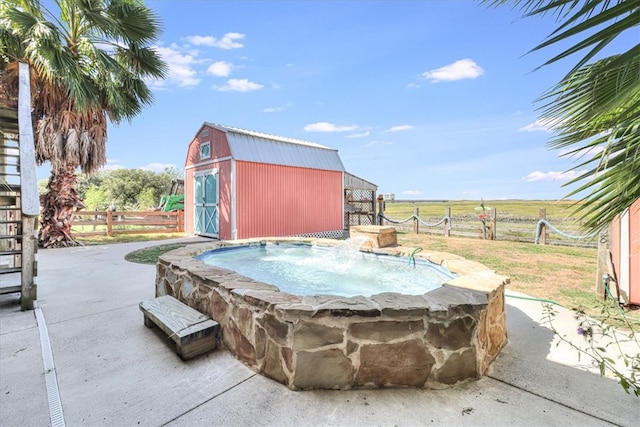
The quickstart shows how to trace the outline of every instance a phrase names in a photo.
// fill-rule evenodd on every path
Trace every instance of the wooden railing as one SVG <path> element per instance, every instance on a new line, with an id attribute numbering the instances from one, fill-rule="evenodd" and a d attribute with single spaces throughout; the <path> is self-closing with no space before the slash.
<path id="1" fill-rule="evenodd" d="M 153 211 L 77 211 L 72 226 L 72 232 L 75 237 L 103 235 L 111 237 L 118 234 L 131 234 L 184 232 L 184 210 L 171 212 Z"/>

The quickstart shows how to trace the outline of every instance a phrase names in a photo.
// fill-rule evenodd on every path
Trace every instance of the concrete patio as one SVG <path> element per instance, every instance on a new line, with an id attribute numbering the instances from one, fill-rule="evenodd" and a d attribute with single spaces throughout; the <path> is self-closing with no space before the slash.
<path id="1" fill-rule="evenodd" d="M 480 425 L 636 425 L 640 416 L 640 399 L 627 395 L 615 381 L 586 371 L 587 360 L 578 360 L 575 351 L 562 345 L 557 346 L 552 332 L 540 324 L 542 305 L 538 302 L 507 297 L 509 342 L 484 379 L 445 390 L 405 389 L 295 392 L 252 371 L 223 349 L 184 363 L 176 354 L 171 342 L 156 329 L 146 329 L 137 303 L 154 296 L 155 266 L 129 263 L 123 258 L 129 252 L 148 246 L 176 241 L 164 241 L 45 250 L 39 252 L 38 299 L 40 329 L 34 311 L 20 312 L 17 294 L 0 296 L 0 426 L 86 425 L 95 426 L 161 425 L 184 426 L 321 425 L 345 426 Z M 51 415 L 45 377 L 56 375 L 62 412 Z M 45 374 L 41 341 L 42 323 L 46 323 L 55 369 Z M 575 335 L 576 325 L 570 312 L 560 308 L 555 325 L 562 332 Z M 196 241 L 201 239 L 189 238 L 180 241 Z"/>

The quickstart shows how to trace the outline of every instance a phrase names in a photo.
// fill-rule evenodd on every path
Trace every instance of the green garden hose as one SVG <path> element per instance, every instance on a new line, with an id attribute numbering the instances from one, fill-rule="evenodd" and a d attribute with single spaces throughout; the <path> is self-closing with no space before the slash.
<path id="1" fill-rule="evenodd" d="M 421 249 L 423 248 L 419 247 L 413 250 L 409 257 L 408 264 L 411 265 L 411 261 L 413 260 L 413 264 L 415 268 L 415 254 L 423 250 Z"/>

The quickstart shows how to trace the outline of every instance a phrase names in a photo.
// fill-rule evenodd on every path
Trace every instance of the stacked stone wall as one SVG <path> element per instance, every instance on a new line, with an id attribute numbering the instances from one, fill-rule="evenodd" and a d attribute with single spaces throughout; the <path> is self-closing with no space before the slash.
<path id="1" fill-rule="evenodd" d="M 255 281 L 229 270 L 209 266 L 192 257 L 226 245 L 263 244 L 265 239 L 231 242 L 216 242 L 194 245 L 167 253 L 157 263 L 156 295 L 171 295 L 218 321 L 221 326 L 221 340 L 230 352 L 253 369 L 295 390 L 400 387 L 444 388 L 482 376 L 507 341 L 504 307 L 504 285 L 508 279 L 494 274 L 476 263 L 467 264 L 462 276 L 431 292 L 416 296 L 393 293 L 381 293 L 370 297 L 300 296 L 280 292 L 276 286 Z M 425 251 L 421 258 L 435 260 L 443 266 L 449 261 L 462 272 L 464 263 L 460 257 Z M 401 255 L 412 248 L 385 248 L 386 253 Z M 329 245 L 334 241 L 302 239 L 303 243 Z M 291 241 L 287 239 L 272 239 L 271 242 Z"/>

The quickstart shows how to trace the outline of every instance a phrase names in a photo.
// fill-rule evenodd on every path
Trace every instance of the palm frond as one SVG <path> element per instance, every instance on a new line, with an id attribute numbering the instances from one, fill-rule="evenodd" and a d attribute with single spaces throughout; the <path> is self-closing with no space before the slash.
<path id="1" fill-rule="evenodd" d="M 166 65 L 150 46 L 160 35 L 160 24 L 156 15 L 141 2 L 134 0 L 55 0 L 56 7 L 49 10 L 39 0 L 4 0 L 0 5 L 0 65 L 4 71 L 17 61 L 28 61 L 35 73 L 35 87 L 33 103 L 37 163 L 51 161 L 53 173 L 64 173 L 79 166 L 86 172 L 93 172 L 106 163 L 106 145 L 107 117 L 116 123 L 125 119 L 130 120 L 154 99 L 143 79 L 147 77 L 162 78 L 166 73 Z M 3 73 L 0 77 L 0 89 L 8 87 L 14 77 Z"/>
<path id="2" fill-rule="evenodd" d="M 558 135 L 548 144 L 552 149 L 568 149 L 568 155 L 577 156 L 582 160 L 571 169 L 582 173 L 565 185 L 578 186 L 565 197 L 583 196 L 575 210 L 587 229 L 602 229 L 640 197 L 640 42 L 621 53 L 591 62 L 614 40 L 624 33 L 636 30 L 640 24 L 640 6 L 636 0 L 514 0 L 510 2 L 520 7 L 525 16 L 554 14 L 561 24 L 541 43 L 531 51 L 543 49 L 574 37 L 583 38 L 545 62 L 544 66 L 586 51 L 561 81 L 536 101 L 542 103 L 540 119 L 552 124 Z M 505 4 L 508 0 L 495 0 L 484 2 L 493 5 Z"/>

